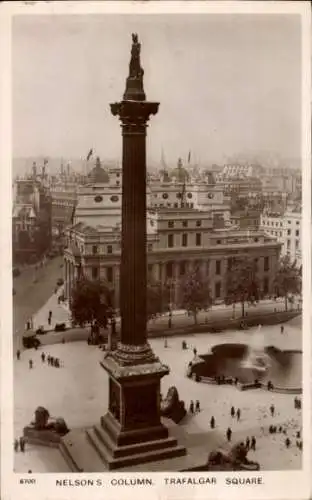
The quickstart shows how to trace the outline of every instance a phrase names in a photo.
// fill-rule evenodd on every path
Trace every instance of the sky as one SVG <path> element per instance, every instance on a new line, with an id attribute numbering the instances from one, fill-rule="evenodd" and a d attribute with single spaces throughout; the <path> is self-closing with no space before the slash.
<path id="1" fill-rule="evenodd" d="M 109 103 L 121 100 L 124 91 L 130 56 L 132 32 L 137 32 L 142 45 L 141 62 L 145 72 L 144 83 L 147 99 L 160 102 L 159 113 L 150 119 L 148 131 L 148 159 L 158 163 L 163 149 L 166 162 L 175 164 L 179 156 L 186 160 L 189 150 L 193 161 L 223 163 L 226 159 L 249 155 L 276 155 L 281 158 L 296 159 L 300 158 L 301 136 L 301 47 L 300 17 L 296 15 L 199 14 L 139 15 L 104 15 L 92 15 L 16 16 L 13 21 L 12 57 L 13 97 L 13 157 L 28 157 L 39 156 L 71 158 L 85 158 L 91 147 L 100 158 L 121 159 L 121 130 L 117 118 L 111 115 Z"/>

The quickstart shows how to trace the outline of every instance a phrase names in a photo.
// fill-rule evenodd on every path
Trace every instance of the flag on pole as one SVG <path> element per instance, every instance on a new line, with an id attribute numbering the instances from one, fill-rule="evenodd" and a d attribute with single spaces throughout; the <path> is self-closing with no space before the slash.
<path id="1" fill-rule="evenodd" d="M 191 159 L 191 151 L 189 151 L 188 156 L 188 165 L 190 163 Z"/>
<path id="2" fill-rule="evenodd" d="M 91 157 L 93 153 L 93 149 L 91 148 L 87 156 L 86 160 L 87 160 L 88 162 Z"/>

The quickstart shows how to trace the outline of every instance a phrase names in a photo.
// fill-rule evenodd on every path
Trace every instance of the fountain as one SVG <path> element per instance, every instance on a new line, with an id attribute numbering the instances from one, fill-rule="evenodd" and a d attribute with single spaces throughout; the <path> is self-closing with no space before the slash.
<path id="1" fill-rule="evenodd" d="M 260 324 L 250 340 L 247 349 L 247 353 L 246 357 L 242 360 L 241 365 L 243 369 L 249 369 L 254 372 L 266 372 L 270 365 L 268 356 L 265 351 L 265 344 L 263 332 L 261 324 Z"/>
<path id="2" fill-rule="evenodd" d="M 278 343 L 279 347 L 270 342 L 270 327 L 264 327 L 260 325 L 252 332 L 251 328 L 246 335 L 246 342 L 227 342 L 211 346 L 208 352 L 199 355 L 188 365 L 187 376 L 198 382 L 236 385 L 239 390 L 244 390 L 262 387 L 266 389 L 270 386 L 270 390 L 299 394 L 302 389 L 302 353 L 300 340 L 295 341 L 296 346 L 288 347 L 289 342 Z"/>

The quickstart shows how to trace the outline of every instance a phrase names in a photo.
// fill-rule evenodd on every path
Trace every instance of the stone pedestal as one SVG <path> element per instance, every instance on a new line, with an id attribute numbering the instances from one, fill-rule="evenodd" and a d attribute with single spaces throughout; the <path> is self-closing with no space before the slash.
<path id="1" fill-rule="evenodd" d="M 109 385 L 109 412 L 101 418 L 100 424 L 87 431 L 88 437 L 102 458 L 109 470 L 120 468 L 162 459 L 184 455 L 186 451 L 183 446 L 178 446 L 177 439 L 170 436 L 167 428 L 162 424 L 160 414 L 160 378 L 167 374 L 169 370 L 157 360 L 149 364 L 130 366 L 120 366 L 116 360 L 108 355 L 100 365 L 110 374 Z"/>

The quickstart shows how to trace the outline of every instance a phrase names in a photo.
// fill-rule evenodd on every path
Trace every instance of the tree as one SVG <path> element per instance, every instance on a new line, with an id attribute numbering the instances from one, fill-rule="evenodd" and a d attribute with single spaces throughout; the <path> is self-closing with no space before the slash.
<path id="1" fill-rule="evenodd" d="M 92 328 L 96 322 L 98 326 L 107 326 L 107 319 L 110 317 L 112 309 L 112 290 L 107 287 L 104 283 L 98 280 L 96 281 L 89 280 L 85 278 L 77 279 L 72 292 L 71 301 L 70 306 L 73 320 L 81 326 L 91 322 Z"/>
<path id="2" fill-rule="evenodd" d="M 226 278 L 226 289 L 227 291 L 225 303 L 234 305 L 240 301 L 242 308 L 242 316 L 245 317 L 245 302 L 252 303 L 258 302 L 259 298 L 259 286 L 257 278 L 257 265 L 255 261 L 247 256 L 244 259 L 243 257 L 237 258 L 233 258 L 231 262 L 231 268 L 228 270 Z"/>
<path id="3" fill-rule="evenodd" d="M 167 309 L 169 301 L 169 292 L 166 286 L 162 286 L 161 282 L 155 281 L 149 281 L 147 284 L 147 320 L 151 319 L 157 315 L 157 314 L 162 312 Z"/>
<path id="4" fill-rule="evenodd" d="M 290 294 L 296 295 L 301 293 L 302 281 L 302 269 L 297 267 L 296 261 L 292 262 L 291 261 L 288 255 L 281 257 L 278 263 L 277 269 L 274 282 L 275 286 L 276 294 L 279 297 L 283 297 L 285 301 L 285 311 L 289 310 L 288 309 L 288 302 Z"/>
<path id="5" fill-rule="evenodd" d="M 197 324 L 197 316 L 199 311 L 210 307 L 212 303 L 211 297 L 211 293 L 208 280 L 202 276 L 202 275 L 198 269 L 186 275 L 182 280 L 180 284 L 182 300 L 182 307 L 192 314 L 194 319 L 194 323 Z"/>

